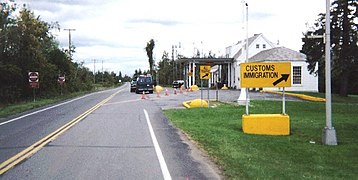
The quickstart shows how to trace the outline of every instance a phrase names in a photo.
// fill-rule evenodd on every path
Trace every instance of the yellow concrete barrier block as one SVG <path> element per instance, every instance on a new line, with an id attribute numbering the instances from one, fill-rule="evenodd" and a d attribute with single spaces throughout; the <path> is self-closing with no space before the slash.
<path id="1" fill-rule="evenodd" d="M 199 89 L 200 88 L 196 85 L 192 85 L 191 88 L 192 91 L 198 91 Z"/>
<path id="2" fill-rule="evenodd" d="M 159 93 L 163 91 L 163 87 L 158 85 L 156 86 L 155 87 L 155 92 L 159 92 Z"/>
<path id="3" fill-rule="evenodd" d="M 290 124 L 289 117 L 288 115 L 278 114 L 251 114 L 249 115 L 243 115 L 242 118 L 242 128 L 244 133 L 251 134 L 272 135 L 289 135 L 290 133 Z"/>
<path id="4" fill-rule="evenodd" d="M 185 108 L 189 108 L 204 107 L 208 107 L 208 102 L 204 100 L 198 99 L 194 99 L 196 100 L 188 101 L 183 102 L 183 106 L 187 107 Z"/>
<path id="5" fill-rule="evenodd" d="M 228 90 L 228 88 L 225 83 L 224 86 L 220 89 L 223 90 Z"/>

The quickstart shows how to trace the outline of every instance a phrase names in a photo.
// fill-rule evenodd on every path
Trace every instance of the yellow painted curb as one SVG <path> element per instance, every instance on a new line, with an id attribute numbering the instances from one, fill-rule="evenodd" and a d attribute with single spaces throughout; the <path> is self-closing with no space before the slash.
<path id="1" fill-rule="evenodd" d="M 289 117 L 288 115 L 278 114 L 251 114 L 249 115 L 243 115 L 242 118 L 242 128 L 244 133 L 250 134 L 271 135 L 289 135 L 290 133 L 290 122 Z"/>
<path id="2" fill-rule="evenodd" d="M 302 94 L 290 93 L 286 93 L 285 91 L 285 94 L 290 96 L 297 97 L 301 99 L 302 99 L 315 102 L 324 102 L 326 101 L 325 98 L 314 97 L 312 96 Z M 274 91 L 268 91 L 264 90 L 259 92 L 263 92 L 275 94 L 282 94 L 282 92 Z"/>

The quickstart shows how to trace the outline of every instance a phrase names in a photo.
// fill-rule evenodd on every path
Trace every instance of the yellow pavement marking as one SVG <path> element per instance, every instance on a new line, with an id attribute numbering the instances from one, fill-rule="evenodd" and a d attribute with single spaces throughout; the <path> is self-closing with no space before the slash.
<path id="1" fill-rule="evenodd" d="M 54 140 L 60 135 L 75 125 L 86 117 L 97 109 L 102 106 L 120 92 L 124 90 L 123 89 L 118 91 L 102 101 L 86 111 L 77 117 L 58 129 L 27 148 L 22 151 L 14 156 L 5 161 L 0 164 L 0 175 L 1 175 L 11 168 L 28 158 L 37 152 L 43 147 L 50 142 Z"/>
<path id="2" fill-rule="evenodd" d="M 109 105 L 120 104 L 134 102 L 141 101 L 141 99 L 132 99 L 134 100 L 130 100 L 120 101 L 111 103 L 107 103 L 104 105 Z"/>

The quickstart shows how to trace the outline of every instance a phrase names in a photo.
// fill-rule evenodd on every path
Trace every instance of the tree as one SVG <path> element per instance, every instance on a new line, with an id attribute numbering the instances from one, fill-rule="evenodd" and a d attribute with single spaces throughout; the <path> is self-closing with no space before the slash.
<path id="1" fill-rule="evenodd" d="M 354 0 L 336 0 L 332 3 L 331 14 L 331 36 L 332 66 L 332 76 L 333 92 L 338 93 L 342 96 L 346 96 L 350 93 L 358 93 L 358 87 L 357 83 L 348 83 L 351 82 L 357 82 L 358 64 L 358 49 L 357 45 L 358 33 L 357 34 L 358 26 L 357 11 L 358 3 Z M 324 34 L 325 24 L 325 14 L 320 14 L 319 18 L 316 22 L 314 28 L 314 32 L 306 32 L 303 40 L 304 44 L 301 51 L 307 55 L 308 68 L 311 73 L 315 73 L 320 75 L 320 86 L 325 85 L 322 78 L 324 75 L 324 44 L 322 39 L 312 39 L 308 36 L 315 35 L 320 35 Z M 317 63 L 319 70 L 315 71 Z"/>
<path id="2" fill-rule="evenodd" d="M 0 106 L 28 99 L 32 96 L 32 92 L 29 87 L 28 78 L 28 71 L 39 71 L 40 81 L 40 88 L 38 91 L 38 96 L 47 97 L 52 97 L 60 94 L 60 89 L 57 80 L 59 75 L 66 75 L 65 92 L 72 92 L 76 91 L 89 90 L 93 87 L 92 83 L 93 77 L 88 68 L 83 67 L 83 64 L 68 61 L 69 57 L 65 51 L 60 49 L 55 37 L 51 34 L 50 30 L 54 28 L 59 28 L 59 23 L 48 23 L 43 21 L 32 12 L 24 6 L 17 12 L 17 5 L 6 3 L 0 3 L 0 76 L 2 84 L 0 87 Z"/>
<path id="3" fill-rule="evenodd" d="M 162 56 L 162 60 L 158 63 L 159 67 L 159 72 L 158 70 L 159 76 L 159 82 L 160 82 L 164 85 L 170 85 L 173 81 L 173 77 L 172 73 L 173 73 L 174 62 L 169 59 L 169 54 L 165 51 L 164 51 Z"/>
<path id="4" fill-rule="evenodd" d="M 153 75 L 154 63 L 153 55 L 153 51 L 155 46 L 155 43 L 153 39 L 152 39 L 148 42 L 147 43 L 147 44 L 145 48 L 148 58 L 149 66 L 150 74 Z"/>

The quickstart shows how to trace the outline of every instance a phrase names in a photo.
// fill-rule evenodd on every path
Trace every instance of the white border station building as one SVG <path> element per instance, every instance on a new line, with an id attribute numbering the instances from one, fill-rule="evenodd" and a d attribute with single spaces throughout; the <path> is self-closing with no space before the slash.
<path id="1" fill-rule="evenodd" d="M 308 72 L 306 60 L 306 55 L 301 53 L 284 47 L 280 47 L 270 41 L 262 34 L 256 34 L 248 39 L 248 62 L 291 62 L 291 77 L 292 86 L 284 89 L 287 91 L 303 91 L 318 92 L 318 77 Z M 199 65 L 210 65 L 212 69 L 211 79 L 209 81 L 209 86 L 214 85 L 219 82 L 222 86 L 224 84 L 230 88 L 236 89 L 240 89 L 240 63 L 245 62 L 246 56 L 246 40 L 243 40 L 231 46 L 226 47 L 226 52 L 225 57 L 217 58 L 186 58 L 178 59 L 177 62 L 183 64 L 183 78 L 187 88 L 195 84 L 199 85 L 200 82 L 195 82 L 195 79 L 199 79 L 195 73 L 195 69 L 199 69 Z M 265 90 L 282 90 L 278 88 L 262 88 Z"/>

